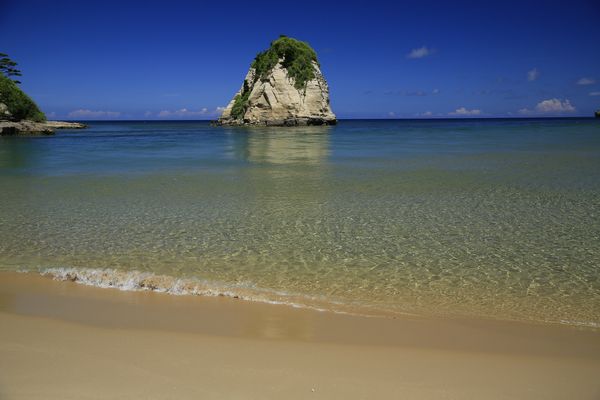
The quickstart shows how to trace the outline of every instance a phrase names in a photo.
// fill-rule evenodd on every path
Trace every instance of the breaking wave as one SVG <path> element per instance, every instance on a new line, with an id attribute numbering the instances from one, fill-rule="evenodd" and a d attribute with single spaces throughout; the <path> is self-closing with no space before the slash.
<path id="1" fill-rule="evenodd" d="M 287 305 L 297 308 L 305 308 L 320 311 L 330 311 L 336 313 L 369 316 L 374 316 L 369 313 L 355 313 L 342 303 L 330 302 L 307 296 L 295 295 L 277 291 L 262 289 L 249 284 L 229 284 L 219 283 L 193 278 L 180 278 L 167 275 L 160 275 L 150 272 L 134 271 L 123 271 L 112 269 L 73 268 L 61 267 L 59 268 L 49 268 L 39 271 L 43 276 L 47 276 L 60 281 L 69 281 L 85 285 L 103 288 L 112 288 L 127 291 L 150 291 L 178 295 L 187 295 L 217 297 L 224 297 L 271 304 Z"/>
<path id="2" fill-rule="evenodd" d="M 43 276 L 47 276 L 60 281 L 69 281 L 85 285 L 103 288 L 112 288 L 127 291 L 150 291 L 175 295 L 185 295 L 215 297 L 223 297 L 270 304 L 283 305 L 314 310 L 369 317 L 415 316 L 418 314 L 377 309 L 366 306 L 350 305 L 329 299 L 304 295 L 291 294 L 286 292 L 260 288 L 250 284 L 228 284 L 194 278 L 169 276 L 134 270 L 124 271 L 113 269 L 58 267 L 43 269 L 39 271 Z M 600 329 L 600 323 L 593 321 L 531 319 L 527 322 L 558 324 L 583 328 Z"/>

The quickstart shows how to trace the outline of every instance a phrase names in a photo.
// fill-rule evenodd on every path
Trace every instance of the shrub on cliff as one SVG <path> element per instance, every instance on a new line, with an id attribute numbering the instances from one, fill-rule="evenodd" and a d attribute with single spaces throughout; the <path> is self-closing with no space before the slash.
<path id="1" fill-rule="evenodd" d="M 26 95 L 17 85 L 14 81 L 5 76 L 0 74 L 0 103 L 6 104 L 9 114 L 10 112 L 10 119 L 19 121 L 22 120 L 29 120 L 37 122 L 42 122 L 46 120 L 44 113 L 40 110 L 33 100 Z"/>
<path id="2" fill-rule="evenodd" d="M 287 71 L 289 77 L 294 79 L 294 85 L 296 89 L 301 90 L 305 88 L 307 82 L 314 78 L 314 72 L 313 61 L 317 63 L 317 56 L 315 51 L 305 42 L 291 38 L 282 35 L 280 38 L 272 42 L 269 49 L 258 54 L 251 66 L 255 69 L 257 79 L 265 79 L 273 68 L 281 60 L 282 65 Z"/>
<path id="3" fill-rule="evenodd" d="M 234 100 L 234 104 L 231 111 L 231 115 L 236 119 L 241 119 L 246 111 L 250 94 L 250 88 L 245 80 L 241 94 L 237 95 Z"/>

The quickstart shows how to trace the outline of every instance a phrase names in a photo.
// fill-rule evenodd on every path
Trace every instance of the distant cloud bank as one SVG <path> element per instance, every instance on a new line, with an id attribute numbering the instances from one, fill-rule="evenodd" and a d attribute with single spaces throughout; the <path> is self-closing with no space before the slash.
<path id="1" fill-rule="evenodd" d="M 426 57 L 433 54 L 434 50 L 424 46 L 421 47 L 416 49 L 413 49 L 406 57 L 409 59 L 418 59 Z"/>
<path id="2" fill-rule="evenodd" d="M 226 107 L 217 107 L 213 109 L 204 107 L 196 110 L 185 108 L 175 110 L 147 111 L 140 113 L 123 113 L 119 111 L 94 110 L 86 109 L 76 109 L 64 115 L 68 118 L 77 119 L 138 119 L 142 118 L 151 119 L 192 119 L 204 117 L 209 118 L 215 118 L 220 116 Z M 47 114 L 49 118 L 61 117 L 54 112 Z"/>
<path id="3" fill-rule="evenodd" d="M 167 110 L 163 110 L 157 113 L 157 116 L 160 118 L 175 117 L 181 117 L 204 116 L 210 113 L 208 108 L 203 108 L 197 111 L 189 110 L 187 108 L 183 108 L 178 110 L 173 111 Z"/>
<path id="4" fill-rule="evenodd" d="M 477 109 L 472 109 L 470 110 L 464 107 L 461 107 L 452 112 L 448 113 L 448 115 L 455 116 L 474 116 L 481 115 L 481 110 Z"/>
<path id="5" fill-rule="evenodd" d="M 106 118 L 118 118 L 121 114 L 120 112 L 110 111 L 93 110 L 85 109 L 80 109 L 69 112 L 67 115 L 70 118 L 77 118 L 75 119 L 84 118 L 82 119 L 99 118 L 103 119 Z"/>
<path id="6" fill-rule="evenodd" d="M 185 108 L 177 110 L 163 110 L 158 112 L 154 116 L 158 118 L 181 118 L 204 117 L 212 117 L 219 116 L 224 111 L 225 107 L 217 107 L 213 110 L 208 109 L 206 106 L 198 110 L 192 110 Z M 152 117 L 154 113 L 146 112 L 145 117 Z"/>
<path id="7" fill-rule="evenodd" d="M 520 109 L 518 112 L 523 115 L 548 114 L 558 114 L 575 112 L 576 108 L 571 104 L 569 99 L 561 100 L 557 98 L 550 99 L 544 100 L 537 104 L 533 110 L 526 108 Z"/>

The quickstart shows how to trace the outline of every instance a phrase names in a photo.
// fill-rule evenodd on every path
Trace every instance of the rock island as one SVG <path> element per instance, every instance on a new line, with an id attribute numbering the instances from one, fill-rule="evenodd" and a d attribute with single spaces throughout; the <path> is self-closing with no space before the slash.
<path id="1" fill-rule="evenodd" d="M 316 52 L 306 43 L 286 36 L 282 36 L 271 43 L 270 48 L 260 53 L 255 57 L 240 89 L 230 102 L 217 122 L 218 125 L 257 125 L 280 126 L 313 125 L 331 125 L 337 122 L 335 114 L 331 111 L 328 85 L 321 71 Z"/>

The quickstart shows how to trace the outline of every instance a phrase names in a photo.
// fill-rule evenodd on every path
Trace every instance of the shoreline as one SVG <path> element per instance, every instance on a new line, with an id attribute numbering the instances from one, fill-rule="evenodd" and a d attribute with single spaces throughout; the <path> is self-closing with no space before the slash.
<path id="1" fill-rule="evenodd" d="M 177 277 L 133 270 L 127 271 L 108 269 L 57 267 L 33 271 L 17 271 L 21 273 L 39 274 L 60 281 L 67 281 L 92 287 L 125 291 L 146 291 L 179 296 L 223 297 L 256 303 L 279 305 L 296 308 L 347 315 L 380 318 L 395 318 L 416 317 L 458 320 L 463 319 L 561 326 L 568 326 L 596 330 L 600 329 L 600 323 L 593 321 L 585 321 L 558 319 L 522 318 L 510 318 L 505 315 L 501 316 L 455 313 L 435 313 L 431 310 L 408 311 L 374 308 L 368 305 L 350 304 L 338 301 L 304 295 L 242 285 L 234 285 L 187 277 Z"/>
<path id="2" fill-rule="evenodd" d="M 5 398 L 82 398 L 82 394 L 96 393 L 102 397 L 189 398 L 200 395 L 216 398 L 355 398 L 404 396 L 418 399 L 441 398 L 595 398 L 600 392 L 600 332 L 573 327 L 479 320 L 450 320 L 424 317 L 376 318 L 337 314 L 277 305 L 246 302 L 224 297 L 172 296 L 158 292 L 109 290 L 81 285 L 32 274 L 0 272 L 0 360 L 0 397 Z"/>

